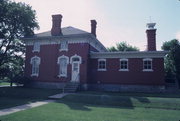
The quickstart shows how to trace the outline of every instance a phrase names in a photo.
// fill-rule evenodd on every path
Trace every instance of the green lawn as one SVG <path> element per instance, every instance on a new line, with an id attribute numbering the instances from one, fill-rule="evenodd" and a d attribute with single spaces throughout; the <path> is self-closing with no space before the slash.
<path id="1" fill-rule="evenodd" d="M 31 88 L 15 87 L 0 87 L 0 109 L 8 108 L 11 107 L 15 106 L 29 103 L 41 100 L 44 100 L 48 98 L 48 96 L 56 94 L 61 92 L 61 90 L 45 89 L 37 89 Z"/>
<path id="2" fill-rule="evenodd" d="M 9 87 L 10 83 L 8 82 L 0 82 L 0 86 L 7 86 L 8 85 Z"/>
<path id="3" fill-rule="evenodd" d="M 157 94 L 148 94 L 142 93 L 142 95 L 148 95 L 146 96 L 141 96 L 141 93 L 128 93 L 125 95 L 127 93 L 115 93 L 95 92 L 89 93 L 83 92 L 81 93 L 68 95 L 62 99 L 57 100 L 56 102 L 45 105 L 31 109 L 0 117 L 0 121 L 180 121 L 180 98 L 174 94 L 170 95 L 171 94 L 159 94 L 159 98 Z"/>

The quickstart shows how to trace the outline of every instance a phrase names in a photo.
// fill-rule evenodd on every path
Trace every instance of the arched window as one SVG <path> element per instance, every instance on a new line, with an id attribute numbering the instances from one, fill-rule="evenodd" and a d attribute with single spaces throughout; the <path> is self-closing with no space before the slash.
<path id="1" fill-rule="evenodd" d="M 40 58 L 36 56 L 35 56 L 31 58 L 32 70 L 32 72 L 31 76 L 38 76 L 39 74 L 39 68 L 40 62 Z"/>
<path id="2" fill-rule="evenodd" d="M 67 67 L 69 62 L 69 58 L 68 57 L 63 55 L 63 56 L 58 57 L 58 62 L 57 62 L 59 65 L 59 75 L 57 76 L 62 77 L 67 77 Z"/>
<path id="3" fill-rule="evenodd" d="M 80 65 L 82 62 L 82 58 L 76 54 L 70 58 L 70 62 L 72 65 L 72 62 L 78 62 Z"/>

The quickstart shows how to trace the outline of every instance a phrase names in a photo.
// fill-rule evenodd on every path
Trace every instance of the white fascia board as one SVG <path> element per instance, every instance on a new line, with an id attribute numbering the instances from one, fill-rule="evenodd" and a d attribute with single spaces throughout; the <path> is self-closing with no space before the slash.
<path id="1" fill-rule="evenodd" d="M 90 57 L 91 58 L 99 58 L 97 59 L 102 58 L 164 58 L 164 56 L 169 52 L 165 51 L 129 51 L 127 52 L 91 52 Z"/>

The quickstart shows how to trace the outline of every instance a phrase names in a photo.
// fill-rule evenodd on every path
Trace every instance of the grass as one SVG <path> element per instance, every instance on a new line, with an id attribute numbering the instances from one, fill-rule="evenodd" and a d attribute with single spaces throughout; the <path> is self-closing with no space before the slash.
<path id="1" fill-rule="evenodd" d="M 148 95 L 146 96 L 141 96 L 141 93 L 127 93 L 127 95 L 120 93 L 93 92 L 92 93 L 88 92 L 81 92 L 83 93 L 69 95 L 53 103 L 49 103 L 49 104 L 38 107 L 23 111 L 0 117 L 0 120 L 3 121 L 41 121 L 180 121 L 180 98 L 175 96 L 171 97 L 173 95 L 167 94 L 154 94 L 148 94 L 142 93 L 142 95 Z"/>
<path id="2" fill-rule="evenodd" d="M 11 84 L 8 82 L 0 82 L 0 86 L 9 86 Z"/>
<path id="3" fill-rule="evenodd" d="M 44 100 L 48 98 L 48 96 L 62 92 L 60 90 L 46 89 L 37 89 L 31 88 L 15 87 L 1 87 L 0 90 L 0 109 L 2 109 L 12 107 L 19 105 L 25 104 L 41 100 Z"/>

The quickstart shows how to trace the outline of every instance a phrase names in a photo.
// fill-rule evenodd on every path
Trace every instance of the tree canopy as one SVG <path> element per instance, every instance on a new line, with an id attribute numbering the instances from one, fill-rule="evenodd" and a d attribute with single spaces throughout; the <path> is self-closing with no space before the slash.
<path id="1" fill-rule="evenodd" d="M 39 28 L 36 18 L 36 12 L 28 5 L 24 3 L 18 2 L 18 3 L 7 0 L 0 0 L 0 79 L 4 78 L 5 77 L 11 78 L 13 76 L 23 72 L 24 62 L 24 57 L 25 47 L 24 42 L 19 38 L 31 36 L 34 34 L 34 30 Z"/>
<path id="2" fill-rule="evenodd" d="M 163 43 L 162 49 L 170 52 L 168 54 L 165 58 L 165 67 L 166 77 L 169 78 L 175 77 L 178 81 L 179 79 L 179 85 L 180 83 L 180 42 L 176 39 L 172 39 L 174 40 L 168 41 Z"/>
<path id="3" fill-rule="evenodd" d="M 133 46 L 130 45 L 123 41 L 124 42 L 117 43 L 115 48 L 114 46 L 113 46 L 109 48 L 107 48 L 110 52 L 123 51 L 139 51 L 139 49 L 137 47 Z"/>

